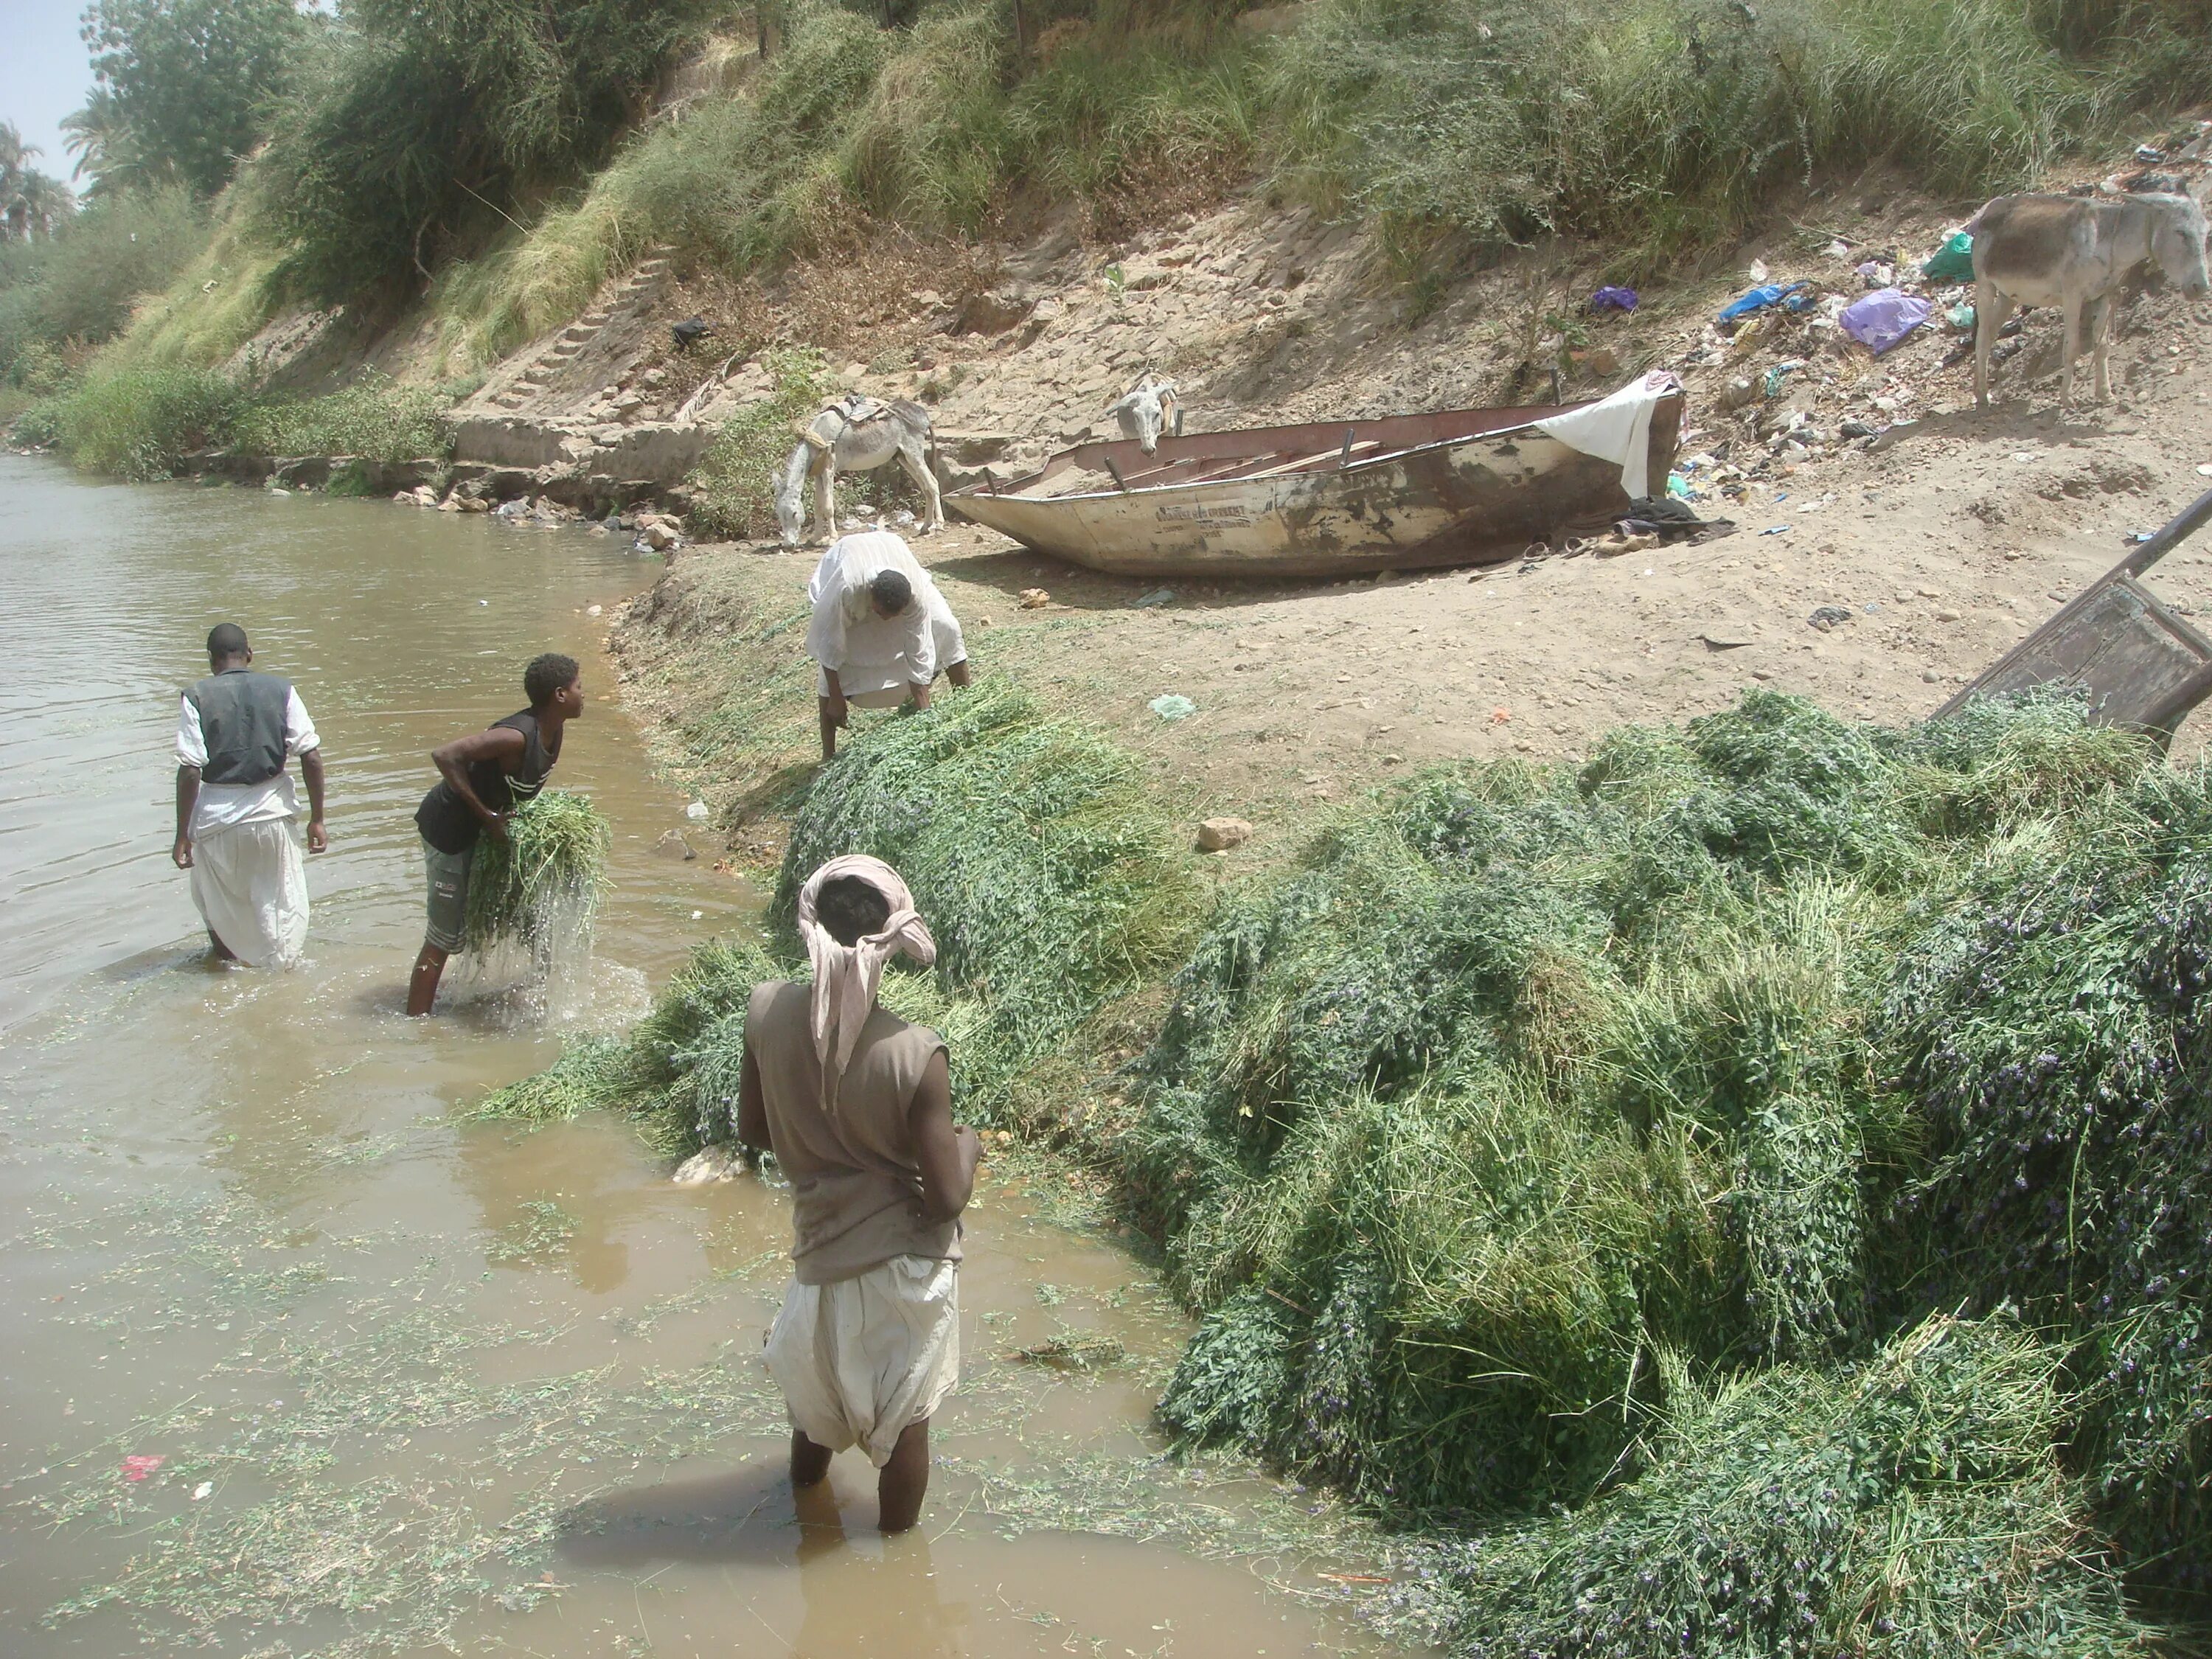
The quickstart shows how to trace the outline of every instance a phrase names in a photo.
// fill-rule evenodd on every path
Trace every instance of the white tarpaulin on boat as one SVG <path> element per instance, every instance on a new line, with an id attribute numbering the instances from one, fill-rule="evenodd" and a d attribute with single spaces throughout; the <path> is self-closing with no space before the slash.
<path id="1" fill-rule="evenodd" d="M 1655 406 L 1662 398 L 1680 389 L 1680 382 L 1673 374 L 1662 370 L 1647 374 L 1601 400 L 1568 413 L 1535 422 L 1534 427 L 1580 452 L 1620 465 L 1623 488 L 1632 501 L 1650 495 L 1648 465 L 1650 428 Z"/>

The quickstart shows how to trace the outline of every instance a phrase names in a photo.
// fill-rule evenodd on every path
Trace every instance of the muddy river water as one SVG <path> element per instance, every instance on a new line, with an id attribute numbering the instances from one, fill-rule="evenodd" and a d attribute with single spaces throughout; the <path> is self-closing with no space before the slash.
<path id="1" fill-rule="evenodd" d="M 682 1190 L 623 1125 L 595 1120 L 533 1131 L 458 1121 L 487 1090 L 550 1062 L 563 1024 L 511 989 L 479 985 L 428 1023 L 398 1012 L 422 918 L 412 818 L 433 744 L 513 710 L 522 662 L 549 647 L 585 661 L 588 716 L 571 732 L 556 781 L 589 793 L 616 825 L 615 893 L 602 914 L 591 993 L 567 1023 L 617 1027 L 701 939 L 752 923 L 757 896 L 727 877 L 653 852 L 686 803 L 651 773 L 599 647 L 605 611 L 653 577 L 611 538 L 252 490 L 96 484 L 40 460 L 0 456 L 0 617 L 12 649 L 0 759 L 0 1651 L 16 1658 L 196 1650 L 254 1654 L 1239 1656 L 1381 1651 L 1344 1603 L 1374 1581 L 1371 1542 L 1312 1497 L 1230 1468 L 1165 1459 L 1147 1413 L 1187 1325 L 1138 1261 L 1068 1220 L 1060 1188 L 1000 1172 L 972 1212 L 963 1297 L 963 1387 L 938 1419 L 939 1467 L 921 1527 L 888 1544 L 872 1533 L 872 1473 L 849 1454 L 836 1463 L 830 1503 L 795 1506 L 780 1467 L 785 1428 L 758 1350 L 784 1281 L 785 1198 L 759 1181 Z M 313 862 L 310 960 L 290 975 L 210 968 L 183 875 L 168 862 L 175 689 L 204 671 L 198 642 L 223 618 L 250 629 L 260 665 L 294 679 L 320 729 L 331 774 L 331 852 Z M 1060 1338 L 1107 1361 L 1071 1370 L 1021 1357 Z"/>

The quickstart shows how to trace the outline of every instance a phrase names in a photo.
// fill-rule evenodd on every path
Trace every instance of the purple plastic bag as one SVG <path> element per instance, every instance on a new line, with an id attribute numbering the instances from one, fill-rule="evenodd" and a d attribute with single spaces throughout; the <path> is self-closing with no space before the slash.
<path id="1" fill-rule="evenodd" d="M 1589 304 L 1589 309 L 1594 313 L 1602 313 L 1608 311 L 1633 312 L 1640 301 L 1636 290 L 1620 287 L 1602 286 L 1595 292 Z"/>
<path id="2" fill-rule="evenodd" d="M 1893 347 L 1927 319 L 1934 309 L 1929 301 L 1891 287 L 1869 295 L 1842 311 L 1838 320 L 1845 332 L 1879 356 Z"/>

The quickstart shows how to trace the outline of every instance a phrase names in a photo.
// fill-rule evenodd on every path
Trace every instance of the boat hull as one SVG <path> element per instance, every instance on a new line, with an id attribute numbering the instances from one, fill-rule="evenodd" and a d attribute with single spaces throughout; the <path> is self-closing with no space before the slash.
<path id="1" fill-rule="evenodd" d="M 1048 496 L 1015 490 L 966 489 L 945 495 L 945 507 L 1038 551 L 1104 572 L 1144 576 L 1323 576 L 1499 562 L 1522 554 L 1532 542 L 1599 527 L 1628 507 L 1618 464 L 1583 453 L 1524 423 L 1503 430 L 1423 444 L 1364 460 L 1278 474 Z M 1664 480 L 1675 450 L 1682 404 L 1678 394 L 1654 408 L 1650 460 L 1654 480 Z M 1344 434 L 1347 447 L 1391 422 L 1356 423 L 1207 435 L 1220 453 L 1224 438 L 1274 445 L 1284 433 Z M 1126 476 L 1139 465 L 1132 446 L 1101 445 L 1068 452 L 1080 465 L 1119 465 Z M 1160 456 L 1173 457 L 1172 442 L 1192 447 L 1202 440 L 1162 441 Z"/>

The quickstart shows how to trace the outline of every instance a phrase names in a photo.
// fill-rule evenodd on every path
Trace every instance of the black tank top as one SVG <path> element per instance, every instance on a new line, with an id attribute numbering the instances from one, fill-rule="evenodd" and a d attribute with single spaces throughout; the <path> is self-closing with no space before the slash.
<path id="1" fill-rule="evenodd" d="M 510 775 L 495 758 L 471 762 L 467 773 L 471 787 L 486 807 L 495 812 L 507 812 L 537 793 L 558 757 L 559 742 L 549 750 L 543 742 L 537 717 L 526 709 L 494 723 L 492 729 L 509 728 L 523 734 L 526 747 L 518 770 Z M 442 778 L 425 796 L 416 814 L 416 823 L 425 841 L 441 853 L 457 854 L 472 849 L 482 834 L 482 824 L 458 793 Z"/>

